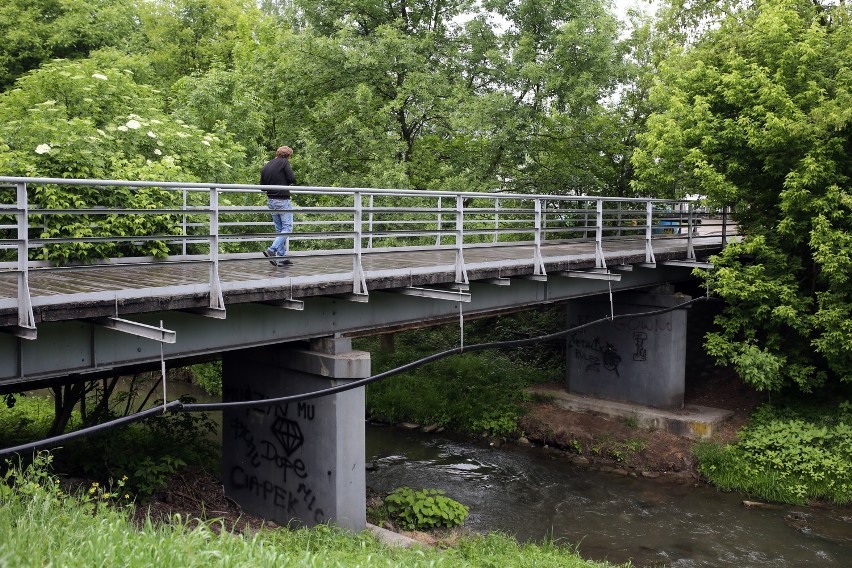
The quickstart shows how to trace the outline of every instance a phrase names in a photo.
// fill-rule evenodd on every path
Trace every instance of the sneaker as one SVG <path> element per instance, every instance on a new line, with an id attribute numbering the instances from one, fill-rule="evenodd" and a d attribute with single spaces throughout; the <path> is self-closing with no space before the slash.
<path id="1" fill-rule="evenodd" d="M 267 249 L 263 251 L 263 255 L 266 257 L 274 257 L 275 255 L 271 253 L 269 249 Z M 272 258 L 270 258 L 269 262 L 274 266 L 278 266 L 277 261 Z"/>
<path id="2" fill-rule="evenodd" d="M 294 263 L 290 260 L 285 258 L 277 261 L 277 266 L 288 266 L 293 264 Z"/>

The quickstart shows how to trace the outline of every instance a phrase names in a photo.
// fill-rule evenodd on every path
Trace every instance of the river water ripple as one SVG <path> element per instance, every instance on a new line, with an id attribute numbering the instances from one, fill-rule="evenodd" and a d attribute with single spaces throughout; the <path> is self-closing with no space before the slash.
<path id="1" fill-rule="evenodd" d="M 367 484 L 382 495 L 400 486 L 441 489 L 470 508 L 470 515 L 464 526 L 476 531 L 500 530 L 514 535 L 521 541 L 540 541 L 551 536 L 556 542 L 579 545 L 580 554 L 587 559 L 620 563 L 630 560 L 634 566 L 713 567 L 852 567 L 852 508 L 828 509 L 786 506 L 775 509 L 749 509 L 743 506 L 744 495 L 720 492 L 708 487 L 604 474 L 571 464 L 563 455 L 532 448 L 479 446 L 471 442 L 388 427 L 367 425 Z"/>

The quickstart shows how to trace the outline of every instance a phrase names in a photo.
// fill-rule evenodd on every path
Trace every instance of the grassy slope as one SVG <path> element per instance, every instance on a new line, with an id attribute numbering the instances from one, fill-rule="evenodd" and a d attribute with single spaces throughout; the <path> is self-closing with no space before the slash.
<path id="1" fill-rule="evenodd" d="M 465 539 L 455 548 L 444 550 L 417 547 L 408 549 L 385 547 L 369 533 L 351 534 L 325 526 L 293 531 L 283 529 L 264 531 L 251 535 L 218 534 L 215 523 L 191 525 L 180 519 L 169 525 L 154 526 L 149 523 L 138 529 L 129 522 L 128 511 L 101 506 L 94 512 L 96 498 L 73 498 L 55 495 L 51 479 L 43 478 L 23 482 L 23 489 L 14 491 L 0 487 L 0 521 L 0 566 L 81 566 L 161 567 L 258 566 L 350 567 L 365 566 L 529 567 L 586 567 L 603 565 L 584 561 L 571 550 L 551 545 L 520 545 L 509 537 L 496 534 Z"/>

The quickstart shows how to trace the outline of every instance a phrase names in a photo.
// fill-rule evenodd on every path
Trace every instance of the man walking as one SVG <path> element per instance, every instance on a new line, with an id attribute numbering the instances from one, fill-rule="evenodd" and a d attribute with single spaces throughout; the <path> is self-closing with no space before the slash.
<path id="1" fill-rule="evenodd" d="M 263 253 L 274 266 L 292 265 L 292 261 L 285 258 L 287 250 L 287 234 L 292 233 L 293 219 L 292 208 L 289 189 L 282 187 L 263 189 L 267 193 L 269 209 L 273 210 L 272 217 L 278 235 L 270 246 Z M 289 158 L 293 152 L 289 146 L 282 146 L 277 149 L 275 158 L 266 163 L 261 170 L 260 185 L 287 186 L 295 184 L 295 177 L 289 162 Z"/>

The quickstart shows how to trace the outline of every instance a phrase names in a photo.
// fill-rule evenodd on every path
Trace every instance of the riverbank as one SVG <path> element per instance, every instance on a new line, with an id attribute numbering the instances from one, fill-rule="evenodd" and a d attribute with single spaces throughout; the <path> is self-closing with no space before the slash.
<path id="1" fill-rule="evenodd" d="M 663 432 L 644 430 L 626 420 L 610 419 L 588 413 L 565 410 L 545 398 L 528 403 L 526 416 L 521 419 L 522 437 L 515 439 L 493 438 L 488 440 L 489 445 L 517 444 L 541 447 L 542 451 L 567 454 L 574 463 L 608 475 L 622 475 L 682 483 L 699 482 L 697 467 L 692 451 L 695 441 Z M 176 513 L 184 519 L 220 518 L 226 527 L 237 532 L 254 531 L 262 527 L 277 528 L 277 524 L 246 513 L 232 500 L 225 496 L 219 474 L 196 467 L 173 475 L 166 487 L 154 494 L 136 513 L 140 520 L 149 514 L 153 518 L 167 523 Z M 734 413 L 714 437 L 719 440 L 732 442 L 753 409 L 762 401 L 762 396 L 742 383 L 735 375 L 717 369 L 700 381 L 688 382 L 687 403 L 726 409 Z M 406 424 L 396 427 L 434 431 L 428 426 Z M 550 388 L 564 388 L 558 383 L 550 383 Z M 420 541 L 429 542 L 424 536 Z"/>
<path id="2" fill-rule="evenodd" d="M 572 453 L 574 463 L 597 469 L 603 472 L 652 478 L 667 478 L 681 481 L 698 479 L 697 463 L 693 451 L 696 440 L 664 432 L 644 429 L 629 419 L 610 418 L 586 412 L 571 412 L 544 397 L 530 405 L 527 413 L 520 421 L 522 436 L 517 442 Z M 744 384 L 731 371 L 710 368 L 700 381 L 688 381 L 684 405 L 701 406 L 725 410 L 733 413 L 710 439 L 730 444 L 756 407 L 764 401 L 763 395 Z M 561 383 L 550 383 L 537 388 L 538 392 L 565 388 Z"/>

